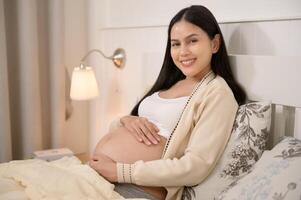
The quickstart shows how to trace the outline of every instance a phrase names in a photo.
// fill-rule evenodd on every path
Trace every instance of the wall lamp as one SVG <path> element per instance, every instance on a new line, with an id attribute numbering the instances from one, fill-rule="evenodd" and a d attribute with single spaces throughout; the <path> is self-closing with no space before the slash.
<path id="1" fill-rule="evenodd" d="M 83 63 L 89 55 L 94 52 L 101 54 L 103 57 L 112 60 L 112 61 L 116 67 L 121 69 L 125 66 L 126 56 L 124 49 L 120 48 L 119 48 L 114 51 L 114 52 L 112 56 L 107 56 L 101 51 L 97 49 L 93 49 L 89 51 L 88 52 L 81 60 L 80 66 L 74 68 L 72 74 L 71 84 L 70 95 L 71 99 L 76 100 L 88 100 L 96 97 L 99 96 L 97 83 L 94 72 L 92 68 L 93 67 L 87 66 Z"/>

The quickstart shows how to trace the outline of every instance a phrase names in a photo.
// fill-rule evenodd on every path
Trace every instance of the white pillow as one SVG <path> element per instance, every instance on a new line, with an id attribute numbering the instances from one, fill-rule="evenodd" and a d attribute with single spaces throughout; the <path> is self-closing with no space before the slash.
<path id="1" fill-rule="evenodd" d="M 301 198 L 301 141 L 291 137 L 285 139 L 277 145 L 270 151 L 266 151 L 260 160 L 255 165 L 251 173 L 234 183 L 226 190 L 219 195 L 218 200 L 248 200 L 246 199 L 255 200 L 265 200 L 269 199 L 278 200 L 300 200 Z"/>
<path id="2" fill-rule="evenodd" d="M 270 127 L 271 117 L 271 106 L 270 102 L 255 102 L 246 104 L 239 107 L 230 138 L 226 148 L 220 160 L 215 168 L 209 176 L 200 184 L 192 188 L 185 187 L 184 195 L 189 196 L 188 191 L 195 194 L 196 199 L 202 199 L 211 200 L 231 183 L 249 172 L 256 161 L 261 157 L 262 153 L 265 149 L 265 145 L 267 140 Z"/>

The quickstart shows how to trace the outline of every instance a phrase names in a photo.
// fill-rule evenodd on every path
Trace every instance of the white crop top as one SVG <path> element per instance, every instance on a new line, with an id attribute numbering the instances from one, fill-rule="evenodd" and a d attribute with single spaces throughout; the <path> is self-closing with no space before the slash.
<path id="1" fill-rule="evenodd" d="M 145 98 L 141 103 L 138 110 L 138 114 L 140 117 L 144 117 L 157 126 L 159 130 L 158 134 L 168 139 L 176 124 L 179 119 L 182 112 L 187 101 L 189 97 L 188 96 L 171 99 L 162 98 L 159 96 L 159 92 L 155 92 L 155 93 Z"/>

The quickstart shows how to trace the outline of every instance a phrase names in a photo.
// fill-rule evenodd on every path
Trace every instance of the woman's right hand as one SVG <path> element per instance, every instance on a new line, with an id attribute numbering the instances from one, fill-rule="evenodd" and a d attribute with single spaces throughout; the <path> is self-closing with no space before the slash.
<path id="1" fill-rule="evenodd" d="M 150 122 L 145 118 L 136 116 L 129 115 L 121 118 L 120 121 L 123 126 L 132 133 L 135 138 L 140 142 L 142 142 L 148 145 L 154 144 L 158 144 L 160 140 L 160 136 L 158 135 L 159 129 L 154 124 Z"/>

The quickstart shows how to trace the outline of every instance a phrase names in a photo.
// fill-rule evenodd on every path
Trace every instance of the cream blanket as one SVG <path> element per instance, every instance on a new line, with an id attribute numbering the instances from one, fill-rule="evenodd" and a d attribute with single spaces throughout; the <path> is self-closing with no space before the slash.
<path id="1" fill-rule="evenodd" d="M 0 200 L 17 199 L 46 200 L 110 200 L 125 199 L 113 190 L 114 185 L 107 181 L 96 173 L 94 170 L 87 165 L 82 164 L 76 157 L 65 157 L 59 160 L 48 162 L 36 159 L 13 161 L 6 163 L 0 164 Z"/>

